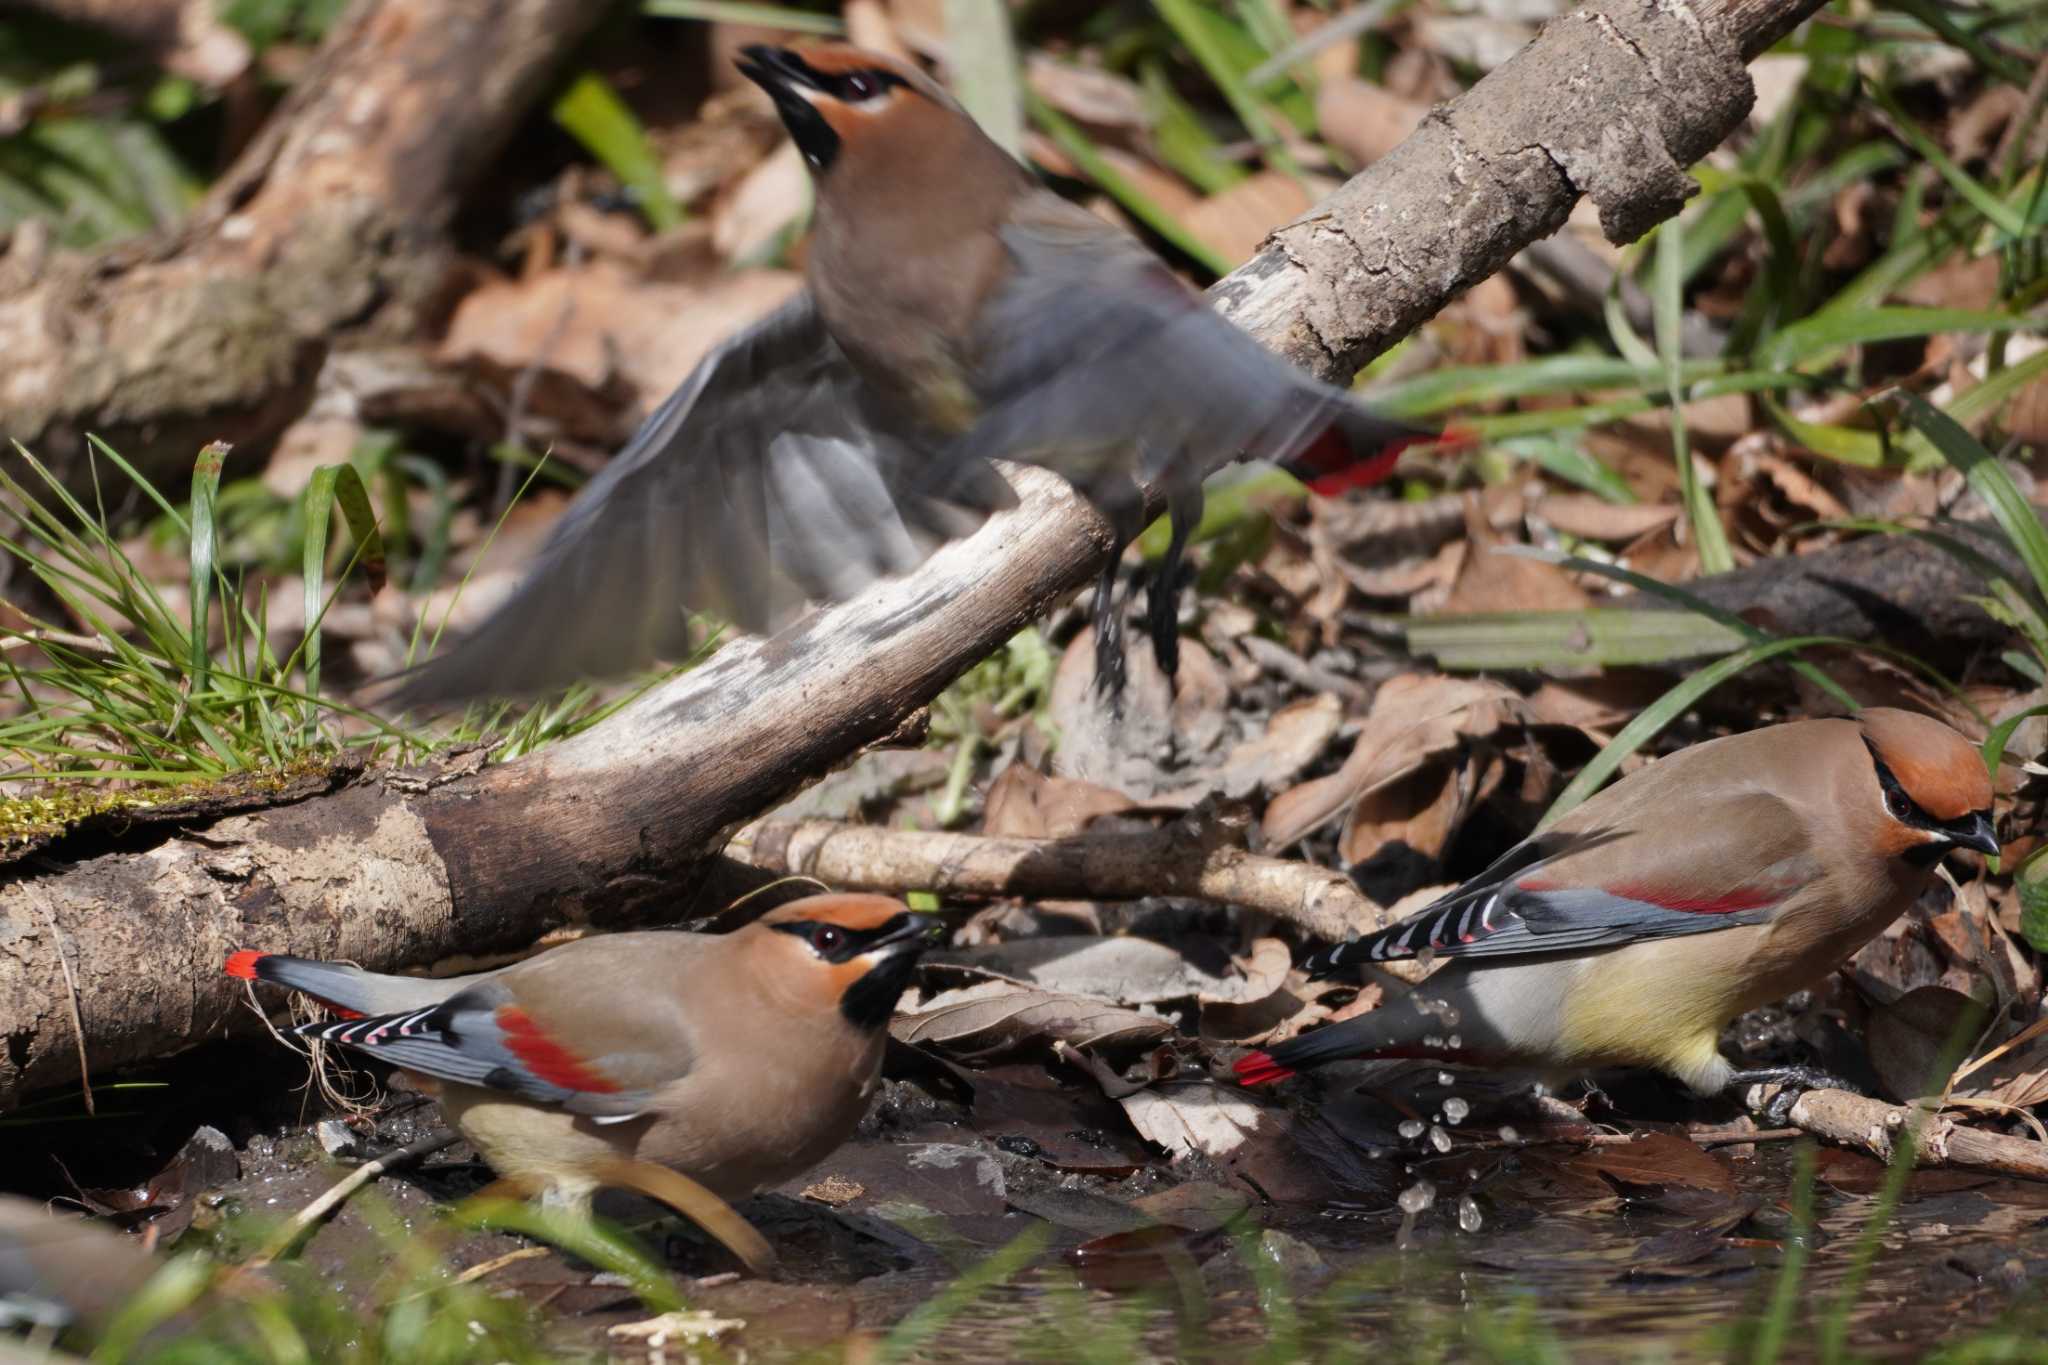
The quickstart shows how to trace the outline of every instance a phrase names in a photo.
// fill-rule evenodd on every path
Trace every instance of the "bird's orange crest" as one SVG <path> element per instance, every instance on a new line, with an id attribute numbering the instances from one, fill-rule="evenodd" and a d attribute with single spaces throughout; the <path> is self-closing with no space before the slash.
<path id="1" fill-rule="evenodd" d="M 1954 820 L 1991 807 L 1993 795 L 1989 774 L 1977 749 L 1949 726 L 1929 717 L 1897 709 L 1872 707 L 1861 712 L 1856 720 L 1876 753 L 1897 779 L 1901 788 L 1921 809 L 1940 821 Z"/>

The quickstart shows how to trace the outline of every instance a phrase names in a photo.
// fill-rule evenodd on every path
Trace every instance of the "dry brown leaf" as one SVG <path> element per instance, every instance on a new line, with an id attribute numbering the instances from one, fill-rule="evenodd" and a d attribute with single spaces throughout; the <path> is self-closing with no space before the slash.
<path id="1" fill-rule="evenodd" d="M 989 981 L 964 989 L 945 992 L 911 1010 L 898 1013 L 891 1023 L 891 1032 L 900 1042 L 935 1047 L 956 1054 L 983 1057 L 995 1053 L 1047 1046 L 1056 1041 L 1080 1048 L 1121 1048 L 1159 1041 L 1175 1032 L 1171 1021 L 1099 1000 L 1018 987 L 1003 981 Z"/>
<path id="2" fill-rule="evenodd" d="M 1618 505 L 1589 494 L 1553 494 L 1545 497 L 1531 509 L 1532 513 L 1559 531 L 1583 539 L 1610 542 L 1625 542 L 1670 524 L 1680 514 L 1677 504 L 1644 504 Z"/>
<path id="3" fill-rule="evenodd" d="M 1567 1165 L 1596 1172 L 1631 1185 L 1684 1187 L 1733 1194 L 1738 1190 L 1731 1170 L 1721 1160 L 1688 1139 L 1667 1133 L 1653 1132 L 1641 1134 L 1626 1144 L 1596 1147 L 1572 1159 Z"/>
<path id="4" fill-rule="evenodd" d="M 1205 970 L 1190 960 L 1190 954 L 1152 940 L 1128 936 L 1098 937 L 1068 935 L 1026 939 L 930 952 L 924 959 L 926 966 L 986 976 L 1047 993 L 1126 1005 L 1157 1004 L 1191 998 L 1244 1005 L 1274 992 L 1284 980 L 1289 965 L 1285 947 L 1276 940 L 1265 940 L 1279 949 L 1278 971 L 1270 951 L 1263 961 L 1254 953 L 1255 972 L 1246 972 L 1211 945 L 1216 970 Z"/>
<path id="5" fill-rule="evenodd" d="M 1866 1029 L 1867 1051 L 1887 1094 L 1903 1102 L 1943 1094 L 1950 1078 L 1939 1070 L 1940 1059 L 1957 1026 L 1971 1014 L 1981 1013 L 1981 1007 L 1966 994 L 1943 985 L 1921 985 L 1890 1004 L 1872 1008 Z"/>
<path id="6" fill-rule="evenodd" d="M 1027 56 L 1025 76 L 1033 91 L 1062 113 L 1098 128 L 1142 129 L 1149 126 L 1144 93 L 1134 82 L 1110 72 L 1057 60 L 1035 49 Z"/>
<path id="7" fill-rule="evenodd" d="M 1242 1090 L 1203 1081 L 1144 1088 L 1119 1099 L 1139 1134 L 1176 1159 L 1194 1153 L 1218 1159 L 1229 1157 L 1247 1142 L 1264 1122 L 1270 1122 L 1269 1112 L 1246 1096 Z"/>
<path id="8" fill-rule="evenodd" d="M 1274 791 L 1300 774 L 1323 753 L 1342 725 L 1342 707 L 1334 695 L 1326 693 L 1287 704 L 1273 714 L 1264 732 L 1231 748 L 1217 773 L 1217 789 L 1228 797 L 1243 797 L 1257 790 Z"/>
<path id="9" fill-rule="evenodd" d="M 1386 845 L 1398 842 L 1432 859 L 1440 856 L 1465 813 L 1468 764 L 1463 762 L 1432 762 L 1419 770 L 1361 797 L 1352 807 L 1338 842 L 1339 857 L 1347 864 L 1363 863 Z"/>
<path id="10" fill-rule="evenodd" d="M 1337 773 L 1305 782 L 1275 798 L 1266 808 L 1261 828 L 1267 848 L 1292 844 L 1340 813 L 1357 799 L 1416 770 L 1433 755 L 1455 748 L 1463 737 L 1490 734 L 1502 723 L 1507 707 L 1519 700 L 1511 690 L 1497 683 L 1438 675 L 1406 674 L 1387 680 L 1376 696 L 1350 756 Z"/>
<path id="11" fill-rule="evenodd" d="M 1095 817 L 1131 809 L 1135 803 L 1117 791 L 1081 780 L 1046 776 L 1022 761 L 1013 761 L 991 784 L 985 799 L 983 833 L 993 837 L 1062 838 L 1081 833 Z"/>
<path id="12" fill-rule="evenodd" d="M 1467 539 L 1470 547 L 1448 597 L 1438 610 L 1444 614 L 1581 609 L 1589 603 L 1586 593 L 1561 569 L 1549 563 L 1501 551 L 1508 542 L 1493 531 L 1477 500 L 1467 499 Z"/>
<path id="13" fill-rule="evenodd" d="M 1316 97 L 1317 124 L 1325 139 L 1362 167 L 1380 159 L 1412 134 L 1430 110 L 1428 104 L 1402 97 L 1352 74 L 1322 81 Z"/>
<path id="14" fill-rule="evenodd" d="M 1577 728 L 1604 745 L 1614 727 L 1627 722 L 1664 690 L 1663 680 L 1639 674 L 1604 674 L 1582 679 L 1547 679 L 1522 704 L 1524 714 L 1531 723 Z"/>
<path id="15" fill-rule="evenodd" d="M 639 393 L 642 408 L 650 408 L 674 389 L 716 345 L 782 304 L 801 287 L 801 277 L 789 271 L 741 271 L 702 287 L 648 283 L 602 260 L 580 269 L 554 269 L 523 281 L 493 283 L 470 293 L 458 308 L 439 351 L 442 361 L 483 366 L 513 376 L 533 366 L 568 377 L 594 393 L 622 379 Z"/>
<path id="16" fill-rule="evenodd" d="M 2024 386 L 2011 400 L 2006 410 L 2003 424 L 2012 435 L 2037 447 L 2048 445 L 2048 377 L 2041 377 Z M 2014 364 L 2048 347 L 2048 342 L 2037 338 L 2015 336 L 2008 344 L 2007 353 L 2008 364 Z"/>

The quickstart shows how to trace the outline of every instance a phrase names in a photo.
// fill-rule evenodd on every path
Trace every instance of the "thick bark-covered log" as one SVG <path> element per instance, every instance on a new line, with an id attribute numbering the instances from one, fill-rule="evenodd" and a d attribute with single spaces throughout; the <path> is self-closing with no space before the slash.
<path id="1" fill-rule="evenodd" d="M 1991 617 L 1978 603 L 1987 590 L 1982 578 L 1950 552 L 1915 537 L 1891 535 L 1862 538 L 1797 557 L 1779 557 L 1685 583 L 1686 591 L 1782 636 L 1827 635 L 1862 641 L 1881 641 L 1929 661 L 1944 662 L 2011 641 L 2012 629 Z M 1944 531 L 2025 581 L 2024 572 L 2002 537 L 1985 525 L 1976 528 L 1952 527 Z M 1615 605 L 1669 609 L 1669 600 L 1646 594 L 1630 594 Z"/>
<path id="2" fill-rule="evenodd" d="M 578 737 L 523 759 L 428 788 L 384 781 L 92 855 L 68 868 L 19 868 L 0 891 L 0 1106 L 79 1075 L 63 962 L 72 966 L 89 1064 L 107 1068 L 204 1039 L 236 1019 L 241 994 L 218 965 L 237 946 L 351 958 L 381 971 L 513 948 L 564 922 L 677 920 L 692 914 L 686 879 L 742 823 L 899 726 L 954 678 L 1096 573 L 1112 546 L 1102 521 L 1056 477 L 1017 470 L 1020 505 L 902 579 L 765 642 L 744 640 Z M 1817 0 L 1764 0 L 1690 8 L 1676 0 L 1596 0 L 1550 25 L 1528 49 L 1434 116 L 1413 139 L 1276 238 L 1213 292 L 1218 305 L 1269 345 L 1326 377 L 1340 377 L 1564 218 L 1580 191 L 1592 193 L 1617 231 L 1639 231 L 1679 207 L 1676 169 L 1734 131 L 1752 96 L 1741 62 L 1815 6 Z M 533 29 L 558 6 L 505 4 Z M 431 180 L 453 169 L 429 155 L 411 173 Z M 479 5 L 433 5 L 438 24 Z M 489 46 L 503 35 L 473 30 L 464 41 Z M 394 0 L 369 15 L 406 11 Z M 338 118 L 352 106 L 332 91 Z"/>
<path id="3" fill-rule="evenodd" d="M 468 184 L 484 171 L 556 65 L 606 9 L 588 0 L 359 0 L 331 31 L 319 55 L 254 142 L 187 221 L 163 233 L 94 254 L 42 254 L 24 232 L 0 262 L 0 430 L 61 467 L 82 451 L 87 431 L 103 437 L 152 478 L 183 470 L 207 440 L 262 444 L 302 412 L 328 345 L 350 325 L 426 303 L 447 261 L 443 234 Z"/>

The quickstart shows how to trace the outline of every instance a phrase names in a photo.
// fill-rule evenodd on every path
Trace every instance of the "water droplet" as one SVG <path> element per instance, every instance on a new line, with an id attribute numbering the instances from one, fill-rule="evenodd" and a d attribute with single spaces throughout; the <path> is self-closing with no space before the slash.
<path id="1" fill-rule="evenodd" d="M 1439 1085 L 1446 1087 L 1452 1087 L 1455 1083 L 1455 1078 L 1451 1073 L 1445 1072 L 1439 1072 L 1437 1076 L 1437 1081 Z"/>
<path id="2" fill-rule="evenodd" d="M 1417 964 L 1426 970 L 1433 968 L 1437 953 L 1435 948 L 1431 946 L 1425 946 L 1416 953 L 1414 960 Z"/>
<path id="3" fill-rule="evenodd" d="M 1443 1115 L 1448 1124 L 1457 1125 L 1470 1115 L 1470 1102 L 1461 1097 L 1447 1097 L 1443 1104 Z"/>
<path id="4" fill-rule="evenodd" d="M 1509 1125 L 1503 1125 L 1499 1130 L 1499 1139 L 1506 1143 L 1518 1143 L 1520 1139 L 1516 1129 Z"/>
<path id="5" fill-rule="evenodd" d="M 1447 1042 L 1448 1048 L 1453 1051 L 1458 1051 L 1462 1050 L 1462 1038 L 1460 1034 L 1453 1033 L 1448 1037 Z"/>
<path id="6" fill-rule="evenodd" d="M 1477 1233 L 1483 1225 L 1483 1217 L 1475 1200 L 1469 1194 L 1461 1197 L 1458 1206 L 1458 1220 L 1460 1228 L 1467 1233 Z"/>
<path id="7" fill-rule="evenodd" d="M 1443 1037 L 1436 1035 L 1426 1035 L 1422 1040 L 1424 1048 L 1430 1050 L 1442 1050 L 1444 1043 Z"/>
<path id="8" fill-rule="evenodd" d="M 1429 1142 L 1440 1153 L 1447 1153 L 1451 1148 L 1452 1144 L 1449 1134 L 1444 1128 L 1432 1125 L 1429 1131 Z"/>
<path id="9" fill-rule="evenodd" d="M 1398 1125 L 1397 1130 L 1400 1137 L 1407 1140 L 1412 1140 L 1421 1136 L 1425 1127 L 1424 1123 L 1419 1120 L 1405 1120 Z"/>
<path id="10" fill-rule="evenodd" d="M 1436 1191 L 1431 1181 L 1423 1180 L 1401 1192 L 1397 1199 L 1398 1206 L 1406 1214 L 1418 1214 L 1430 1208 L 1434 1203 Z"/>

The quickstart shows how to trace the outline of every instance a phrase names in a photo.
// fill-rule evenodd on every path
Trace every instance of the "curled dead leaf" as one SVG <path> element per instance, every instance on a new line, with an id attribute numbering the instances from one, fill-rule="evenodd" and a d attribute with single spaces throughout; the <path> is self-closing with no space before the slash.
<path id="1" fill-rule="evenodd" d="M 1418 770 L 1430 757 L 1454 749 L 1464 737 L 1488 735 L 1498 728 L 1518 696 L 1497 683 L 1437 675 L 1408 674 L 1388 680 L 1379 690 L 1349 757 L 1337 773 L 1305 782 L 1278 796 L 1267 806 L 1261 828 L 1267 847 L 1285 847 L 1347 810 L 1353 802 Z"/>
<path id="2" fill-rule="evenodd" d="M 1175 1032 L 1171 1021 L 1097 999 L 1017 986 L 1005 981 L 989 981 L 967 988 L 945 992 L 892 1019 L 891 1032 L 901 1042 L 938 1048 L 955 1055 L 980 1057 L 1063 1042 L 1078 1047 L 1125 1048 L 1157 1041 Z"/>

